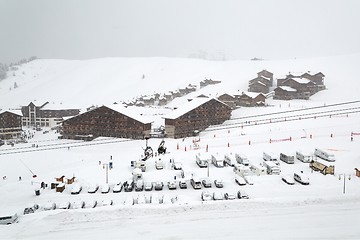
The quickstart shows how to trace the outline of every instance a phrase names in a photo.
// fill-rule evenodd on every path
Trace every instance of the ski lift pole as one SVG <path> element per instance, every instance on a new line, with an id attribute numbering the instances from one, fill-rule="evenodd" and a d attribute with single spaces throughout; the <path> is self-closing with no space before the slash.
<path id="1" fill-rule="evenodd" d="M 19 160 L 31 173 L 34 179 L 36 177 L 36 173 L 35 175 L 34 172 L 23 162 L 20 158 Z"/>

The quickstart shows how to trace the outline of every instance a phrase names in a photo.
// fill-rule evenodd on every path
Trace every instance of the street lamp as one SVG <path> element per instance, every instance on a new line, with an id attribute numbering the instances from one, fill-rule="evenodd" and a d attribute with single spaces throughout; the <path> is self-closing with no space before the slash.
<path id="1" fill-rule="evenodd" d="M 345 194 L 346 184 L 346 179 L 348 176 L 348 180 L 351 180 L 351 176 L 349 173 L 348 175 L 344 174 L 339 174 L 339 179 L 340 181 L 342 176 L 343 178 L 343 194 Z"/>

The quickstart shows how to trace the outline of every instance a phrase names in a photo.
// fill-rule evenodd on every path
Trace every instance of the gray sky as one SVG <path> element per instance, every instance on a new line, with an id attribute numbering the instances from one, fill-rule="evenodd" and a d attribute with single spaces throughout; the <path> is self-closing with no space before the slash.
<path id="1" fill-rule="evenodd" d="M 256 57 L 267 59 L 280 59 L 327 56 L 360 52 L 360 1 L 355 0 L 229 0 L 61 0 L 0 0 L 0 62 L 8 63 L 32 56 L 43 58 L 81 59 L 105 57 L 151 57 L 155 56 L 178 57 L 186 57 L 204 50 L 209 58 L 248 59 Z"/>

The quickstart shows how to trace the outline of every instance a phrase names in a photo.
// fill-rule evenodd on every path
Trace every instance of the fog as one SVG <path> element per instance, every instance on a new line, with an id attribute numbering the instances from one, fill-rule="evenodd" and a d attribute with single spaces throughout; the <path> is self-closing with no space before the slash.
<path id="1" fill-rule="evenodd" d="M 0 62 L 8 63 L 25 57 L 36 56 L 40 58 L 80 59 L 107 57 L 200 57 L 213 60 L 261 58 L 266 59 L 281 59 L 328 56 L 360 52 L 360 13 L 360 1 L 354 0 L 337 1 L 321 0 L 254 0 L 250 1 L 234 0 L 101 0 L 63 0 L 59 1 L 21 0 L 0 0 Z"/>

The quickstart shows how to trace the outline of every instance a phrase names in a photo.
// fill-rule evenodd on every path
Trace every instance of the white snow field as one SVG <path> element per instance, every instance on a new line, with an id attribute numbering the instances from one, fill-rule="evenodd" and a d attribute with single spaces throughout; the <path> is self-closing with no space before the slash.
<path id="1" fill-rule="evenodd" d="M 175 239 L 360 239 L 358 220 L 360 213 L 360 178 L 355 176 L 355 168 L 360 169 L 360 144 L 359 83 L 357 78 L 359 66 L 358 55 L 314 59 L 300 59 L 284 61 L 243 61 L 213 62 L 198 60 L 153 58 L 147 59 L 99 59 L 83 61 L 49 60 L 38 60 L 22 66 L 18 73 L 0 83 L 0 108 L 15 108 L 35 99 L 38 105 L 45 101 L 65 106 L 80 107 L 113 103 L 156 91 L 163 92 L 198 83 L 206 77 L 222 81 L 221 84 L 203 88 L 195 93 L 172 102 L 169 106 L 181 105 L 189 96 L 204 93 L 215 95 L 228 90 L 247 91 L 247 81 L 256 77 L 257 72 L 266 69 L 274 73 L 276 77 L 282 77 L 289 72 L 320 71 L 324 73 L 327 89 L 312 96 L 310 100 L 279 101 L 268 99 L 269 107 L 241 108 L 233 111 L 232 118 L 221 126 L 213 126 L 202 132 L 199 138 L 165 139 L 165 145 L 169 153 L 160 156 L 165 164 L 164 170 L 156 170 L 155 162 L 159 157 L 150 158 L 146 162 L 147 171 L 142 175 L 145 182 L 164 181 L 163 191 L 139 191 L 112 193 L 88 193 L 89 186 L 95 184 L 102 186 L 108 181 L 111 187 L 132 177 L 131 161 L 139 160 L 145 147 L 145 140 L 101 138 L 88 142 L 57 139 L 58 134 L 51 130 L 47 133 L 39 132 L 27 143 L 0 146 L 0 176 L 7 179 L 0 179 L 0 216 L 17 212 L 19 217 L 17 223 L 0 226 L 0 239 Z M 264 151 L 279 154 L 284 151 L 294 155 L 297 150 L 313 154 L 315 148 L 321 148 L 335 155 L 336 162 L 321 162 L 335 166 L 335 175 L 325 175 L 311 171 L 308 164 L 295 159 L 295 164 L 290 164 L 280 161 L 281 175 L 252 175 L 253 185 L 238 186 L 235 182 L 235 174 L 232 167 L 216 168 L 213 164 L 208 168 L 199 168 L 195 162 L 195 154 L 206 152 L 206 147 L 211 154 L 241 153 L 246 155 L 252 164 L 260 164 Z M 250 199 L 223 200 L 202 202 L 200 197 L 203 190 L 194 190 L 189 183 L 192 176 L 202 179 L 209 174 L 210 180 L 223 179 L 224 188 L 208 187 L 208 192 L 236 193 L 240 190 L 248 193 Z M 75 184 L 82 186 L 82 190 L 78 195 L 71 194 L 73 184 L 67 184 L 62 194 L 49 187 L 55 180 L 63 175 L 67 178 L 76 177 Z M 172 190 L 167 189 L 167 181 L 181 179 L 181 171 L 171 169 L 170 158 L 182 164 L 188 188 Z M 309 177 L 310 185 L 303 185 L 297 182 L 293 185 L 286 184 L 280 178 L 284 175 L 292 175 L 301 171 Z M 162 124 L 161 115 L 171 110 L 159 108 L 133 108 L 156 120 L 156 124 Z M 85 208 L 45 210 L 52 202 L 58 206 L 68 202 L 77 207 L 80 201 L 85 201 Z M 24 208 L 38 203 L 39 209 L 34 213 L 23 215 Z M 156 151 L 161 139 L 150 139 L 148 144 Z M 144 204 L 129 205 L 129 201 L 140 197 L 146 200 Z M 37 196 L 34 190 L 39 190 L 41 181 L 49 185 Z M 155 199 L 164 197 L 164 203 L 150 204 L 151 196 Z M 200 149 L 193 149 L 193 139 L 199 140 Z M 15 80 L 20 87 L 9 90 Z M 107 204 L 112 199 L 113 205 L 100 207 L 101 203 Z M 107 171 L 106 167 L 111 161 L 114 167 Z M 94 208 L 88 207 L 95 201 L 99 204 Z"/>

